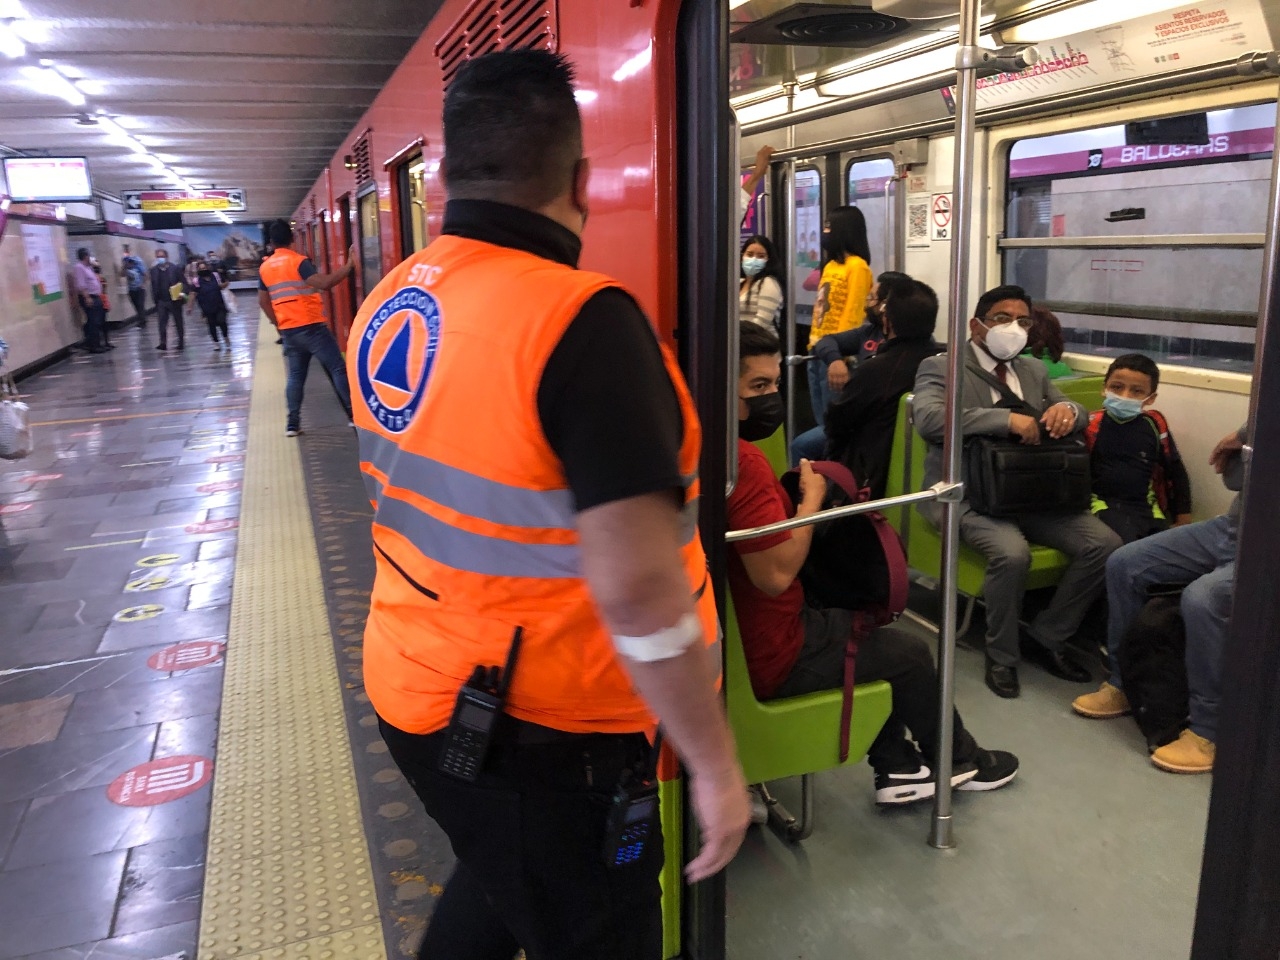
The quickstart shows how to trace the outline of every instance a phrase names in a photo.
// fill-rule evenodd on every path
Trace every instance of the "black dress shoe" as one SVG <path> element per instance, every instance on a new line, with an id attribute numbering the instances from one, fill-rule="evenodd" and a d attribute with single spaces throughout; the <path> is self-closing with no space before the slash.
<path id="1" fill-rule="evenodd" d="M 1016 667 L 1001 665 L 988 658 L 986 662 L 985 682 L 989 689 L 998 696 L 1007 699 L 1020 697 L 1020 685 Z"/>
<path id="2" fill-rule="evenodd" d="M 1055 677 L 1071 682 L 1084 683 L 1092 680 L 1092 674 L 1086 669 L 1068 660 L 1062 651 L 1052 652 L 1037 643 L 1031 657 L 1049 673 Z"/>

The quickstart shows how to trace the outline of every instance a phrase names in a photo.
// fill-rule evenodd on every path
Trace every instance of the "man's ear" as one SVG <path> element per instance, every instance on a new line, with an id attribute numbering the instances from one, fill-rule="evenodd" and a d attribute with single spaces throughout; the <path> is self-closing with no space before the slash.
<path id="1" fill-rule="evenodd" d="M 572 186 L 572 200 L 574 207 L 580 211 L 585 217 L 589 211 L 589 200 L 590 160 L 583 156 L 576 163 L 574 168 Z"/>
<path id="2" fill-rule="evenodd" d="M 1143 402 L 1143 407 L 1145 408 L 1149 407 L 1154 404 L 1157 397 L 1157 393 L 1153 391 L 1151 395 Z"/>

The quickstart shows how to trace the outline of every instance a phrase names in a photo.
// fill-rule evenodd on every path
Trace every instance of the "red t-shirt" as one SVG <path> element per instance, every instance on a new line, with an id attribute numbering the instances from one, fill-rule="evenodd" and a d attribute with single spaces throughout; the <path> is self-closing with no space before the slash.
<path id="1" fill-rule="evenodd" d="M 789 531 L 734 543 L 728 557 L 728 577 L 753 689 L 758 700 L 770 698 L 790 673 L 802 647 L 804 635 L 801 615 L 804 602 L 803 588 L 797 578 L 780 596 L 770 597 L 752 583 L 741 558 L 745 554 L 763 551 L 790 540 Z M 755 446 L 740 439 L 738 443 L 739 480 L 727 503 L 728 527 L 733 530 L 762 526 L 788 519 L 792 514 L 790 500 L 763 453 Z"/>

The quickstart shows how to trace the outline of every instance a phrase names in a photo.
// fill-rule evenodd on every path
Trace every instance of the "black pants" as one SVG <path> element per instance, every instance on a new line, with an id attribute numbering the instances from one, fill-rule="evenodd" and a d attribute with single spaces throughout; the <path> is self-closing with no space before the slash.
<path id="1" fill-rule="evenodd" d="M 146 296 L 144 288 L 130 289 L 127 294 L 135 309 L 136 315 L 140 326 L 145 330 L 146 321 L 145 298 Z"/>
<path id="2" fill-rule="evenodd" d="M 182 301 L 164 300 L 157 300 L 156 304 L 159 344 L 162 348 L 167 346 L 167 339 L 169 320 L 173 319 L 177 335 L 177 346 L 181 349 L 184 345 L 185 327 L 183 314 L 184 306 Z"/>
<path id="3" fill-rule="evenodd" d="M 107 342 L 106 321 L 106 312 L 101 296 L 91 295 L 81 299 L 85 317 L 83 331 L 85 348 L 90 350 L 105 347 Z"/>
<path id="4" fill-rule="evenodd" d="M 643 735 L 568 735 L 512 721 L 512 736 L 495 745 L 479 781 L 468 784 L 437 772 L 437 759 L 445 733 L 421 735 L 405 733 L 379 719 L 381 732 L 392 756 L 424 804 L 427 812 L 449 836 L 458 864 L 434 910 L 419 956 L 423 960 L 511 960 L 521 948 L 529 960 L 659 960 L 661 953 L 661 837 L 655 837 L 645 859 L 619 870 L 604 865 L 603 846 L 608 805 L 623 769 L 646 760 L 649 746 Z M 518 742 L 541 735 L 550 735 L 552 743 Z"/>
<path id="5" fill-rule="evenodd" d="M 855 683 L 885 680 L 891 685 L 893 705 L 891 714 L 868 752 L 869 763 L 878 772 L 914 769 L 921 753 L 930 765 L 937 764 L 938 688 L 937 672 L 927 643 L 916 635 L 898 627 L 880 627 L 860 643 L 855 663 Z M 844 655 L 851 622 L 847 611 L 806 607 L 801 615 L 805 618 L 805 641 L 796 663 L 776 694 L 776 699 L 843 687 Z M 971 761 L 979 748 L 956 712 L 954 716 L 953 763 L 960 764 Z M 908 736 L 908 729 L 919 747 L 919 754 Z"/>
<path id="6" fill-rule="evenodd" d="M 204 312 L 204 315 L 210 335 L 214 343 L 219 343 L 218 333 L 221 331 L 223 341 L 229 343 L 228 324 L 228 312 L 224 306 L 220 309 L 212 313 Z"/>

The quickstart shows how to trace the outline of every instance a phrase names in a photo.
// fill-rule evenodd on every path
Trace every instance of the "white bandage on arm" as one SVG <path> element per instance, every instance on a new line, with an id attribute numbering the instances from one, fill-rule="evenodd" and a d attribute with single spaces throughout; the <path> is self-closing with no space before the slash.
<path id="1" fill-rule="evenodd" d="M 615 647 L 619 653 L 630 660 L 645 663 L 667 660 L 679 656 L 686 650 L 703 639 L 702 625 L 696 614 L 688 613 L 674 625 L 646 636 L 613 636 Z"/>

